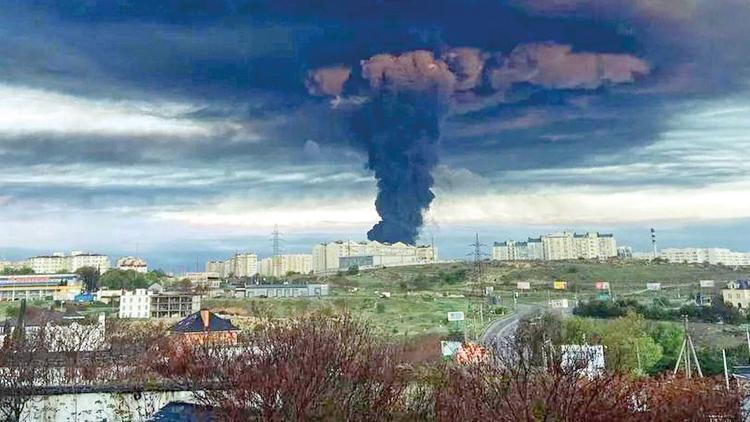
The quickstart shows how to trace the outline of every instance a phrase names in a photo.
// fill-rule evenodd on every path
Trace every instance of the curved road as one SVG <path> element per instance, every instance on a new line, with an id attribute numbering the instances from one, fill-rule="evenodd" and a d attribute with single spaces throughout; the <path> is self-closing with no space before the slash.
<path id="1" fill-rule="evenodd" d="M 518 304 L 515 312 L 507 317 L 493 321 L 488 327 L 482 335 L 481 341 L 484 345 L 489 346 L 500 344 L 502 339 L 510 337 L 514 334 L 520 320 L 526 316 L 532 314 L 539 309 L 539 305 L 534 305 Z"/>

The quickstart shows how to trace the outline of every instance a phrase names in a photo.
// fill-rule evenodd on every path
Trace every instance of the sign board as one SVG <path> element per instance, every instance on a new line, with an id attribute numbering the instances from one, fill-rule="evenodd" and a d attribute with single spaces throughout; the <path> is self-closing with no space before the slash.
<path id="1" fill-rule="evenodd" d="M 529 290 L 531 289 L 530 282 L 517 282 L 517 289 L 522 290 Z"/>
<path id="2" fill-rule="evenodd" d="M 447 318 L 449 322 L 461 321 L 465 320 L 465 317 L 464 312 L 458 311 L 456 312 L 448 312 L 447 314 Z"/>
<path id="3" fill-rule="evenodd" d="M 595 289 L 600 290 L 609 290 L 610 286 L 609 282 L 599 281 L 598 280 L 595 284 Z"/>
<path id="4" fill-rule="evenodd" d="M 705 288 L 713 288 L 715 285 L 714 280 L 700 280 L 700 287 Z"/>
<path id="5" fill-rule="evenodd" d="M 603 346 L 599 345 L 561 345 L 561 366 L 566 369 L 571 369 L 590 378 L 597 376 L 603 372 L 605 368 L 604 351 Z"/>
<path id="6" fill-rule="evenodd" d="M 659 283 L 647 283 L 646 288 L 651 291 L 657 291 L 661 290 L 661 284 Z"/>
<path id="7" fill-rule="evenodd" d="M 453 341 L 441 341 L 441 353 L 443 357 L 452 357 L 456 353 L 460 351 L 462 347 L 462 343 Z"/>
<path id="8" fill-rule="evenodd" d="M 553 308 L 568 308 L 569 304 L 568 299 L 560 299 L 558 300 L 550 300 L 549 305 Z"/>
<path id="9" fill-rule="evenodd" d="M 557 290 L 565 290 L 567 286 L 567 282 L 561 280 L 557 280 L 553 282 L 553 288 Z"/>

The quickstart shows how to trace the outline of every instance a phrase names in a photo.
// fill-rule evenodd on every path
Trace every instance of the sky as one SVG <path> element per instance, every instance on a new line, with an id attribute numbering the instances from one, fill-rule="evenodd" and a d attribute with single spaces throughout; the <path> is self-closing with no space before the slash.
<path id="1" fill-rule="evenodd" d="M 450 86 L 440 117 L 435 166 L 429 169 L 434 197 L 425 213 L 419 243 L 436 242 L 443 257 L 464 258 L 477 231 L 485 244 L 562 230 L 614 232 L 619 242 L 644 251 L 650 248 L 649 228 L 656 227 L 661 247 L 725 247 L 749 252 L 750 196 L 750 56 L 747 51 L 750 4 L 745 0 L 562 0 L 364 1 L 165 0 L 157 3 L 144 0 L 7 0 L 0 5 L 0 229 L 0 256 L 16 259 L 55 251 L 84 250 L 119 255 L 143 254 L 153 265 L 177 272 L 242 249 L 270 255 L 270 233 L 278 223 L 285 253 L 308 252 L 314 243 L 341 238 L 363 239 L 379 218 L 374 203 L 379 185 L 368 163 L 368 152 L 351 129 L 351 110 L 362 110 L 382 85 L 403 86 L 422 82 L 417 61 L 400 62 L 419 50 L 428 53 L 428 68 L 448 71 Z M 319 69 L 348 69 L 346 81 L 326 79 L 340 74 Z M 444 87 L 436 75 L 429 84 Z"/>

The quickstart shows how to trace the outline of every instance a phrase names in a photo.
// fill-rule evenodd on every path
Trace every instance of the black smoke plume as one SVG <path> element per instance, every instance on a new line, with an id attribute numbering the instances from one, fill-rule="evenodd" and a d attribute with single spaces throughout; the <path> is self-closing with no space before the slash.
<path id="1" fill-rule="evenodd" d="M 569 46 L 552 43 L 520 44 L 508 56 L 485 52 L 475 48 L 457 48 L 448 50 L 436 58 L 432 52 L 420 50 L 395 55 L 379 54 L 361 62 L 361 78 L 352 74 L 350 66 L 331 66 L 310 71 L 305 85 L 312 95 L 336 97 L 332 104 L 338 107 L 343 103 L 356 105 L 351 122 L 352 136 L 369 152 L 367 167 L 374 172 L 379 191 L 375 205 L 381 220 L 368 233 L 368 239 L 389 243 L 402 242 L 414 245 L 423 222 L 423 214 L 434 200 L 432 171 L 438 163 L 438 151 L 441 119 L 449 108 L 476 110 L 506 101 L 506 93 L 516 84 L 527 84 L 544 89 L 595 89 L 608 85 L 634 82 L 636 76 L 650 73 L 649 65 L 641 59 L 625 54 L 578 53 Z M 341 97 L 350 94 L 349 101 Z"/>
<path id="2" fill-rule="evenodd" d="M 367 149 L 369 158 L 367 165 L 374 173 L 377 180 L 378 194 L 375 204 L 381 219 L 368 233 L 368 239 L 391 243 L 400 242 L 414 244 L 423 221 L 423 213 L 430 205 L 434 197 L 431 188 L 433 184 L 432 171 L 438 163 L 438 151 L 440 117 L 444 108 L 437 93 L 397 92 L 384 91 L 373 97 L 367 105 L 359 110 L 353 121 L 352 129 L 358 141 L 363 142 Z"/>

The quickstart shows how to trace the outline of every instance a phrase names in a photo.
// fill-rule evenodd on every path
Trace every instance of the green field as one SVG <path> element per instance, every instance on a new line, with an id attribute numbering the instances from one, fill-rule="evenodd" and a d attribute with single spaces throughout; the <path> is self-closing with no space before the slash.
<path id="1" fill-rule="evenodd" d="M 698 280 L 714 279 L 718 289 L 724 281 L 750 277 L 750 270 L 736 271 L 726 267 L 671 264 L 656 264 L 633 261 L 601 263 L 574 261 L 563 262 L 484 263 L 480 283 L 472 266 L 462 263 L 453 263 L 372 270 L 350 275 L 340 274 L 317 278 L 301 276 L 297 281 L 322 282 L 331 284 L 331 296 L 323 299 L 223 299 L 205 300 L 205 304 L 210 307 L 227 308 L 237 314 L 263 318 L 286 318 L 312 311 L 334 312 L 347 311 L 370 322 L 378 329 L 395 335 L 446 334 L 451 328 L 446 319 L 447 311 L 464 311 L 467 317 L 466 326 L 469 337 L 473 337 L 474 327 L 481 333 L 482 323 L 498 317 L 492 313 L 496 309 L 511 312 L 514 306 L 514 294 L 518 294 L 517 302 L 546 304 L 549 299 L 569 299 L 572 307 L 575 300 L 584 300 L 596 297 L 599 291 L 595 290 L 594 283 L 599 280 L 609 282 L 615 298 L 630 298 L 649 303 L 657 299 L 668 299 L 674 304 L 681 304 L 693 294 L 701 291 Z M 494 306 L 480 296 L 482 285 L 493 287 L 499 302 Z M 552 283 L 556 278 L 567 281 L 567 290 L 553 290 Z M 531 282 L 532 291 L 518 291 L 515 284 L 519 281 Z M 646 283 L 662 283 L 660 292 L 646 291 Z M 391 298 L 380 298 L 382 292 L 390 292 Z"/>

